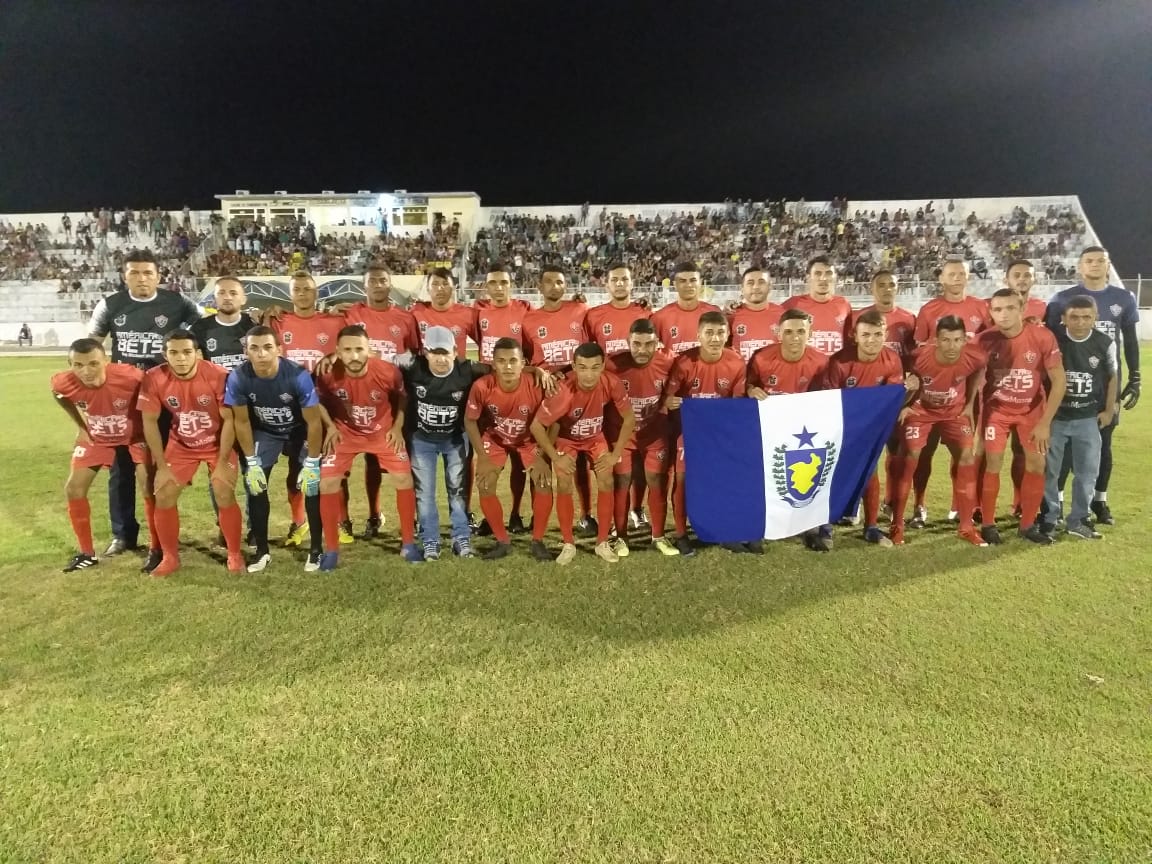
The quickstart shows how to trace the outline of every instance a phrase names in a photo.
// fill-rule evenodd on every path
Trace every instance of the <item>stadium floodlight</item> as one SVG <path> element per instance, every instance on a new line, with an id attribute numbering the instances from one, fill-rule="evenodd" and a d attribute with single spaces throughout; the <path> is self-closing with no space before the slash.
<path id="1" fill-rule="evenodd" d="M 236 189 L 235 194 L 239 196 L 247 196 L 251 194 L 249 189 Z"/>

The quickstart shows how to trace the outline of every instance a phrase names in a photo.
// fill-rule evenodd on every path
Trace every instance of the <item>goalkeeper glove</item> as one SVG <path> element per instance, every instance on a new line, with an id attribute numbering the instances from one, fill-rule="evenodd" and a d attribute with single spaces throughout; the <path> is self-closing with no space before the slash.
<path id="1" fill-rule="evenodd" d="M 311 497 L 319 494 L 320 474 L 320 457 L 310 457 L 305 459 L 297 478 L 297 486 L 306 496 Z"/>
<path id="2" fill-rule="evenodd" d="M 1130 374 L 1130 379 L 1120 396 L 1120 400 L 1124 409 L 1129 410 L 1135 407 L 1140 397 L 1141 389 L 1141 376 L 1139 371 L 1132 371 Z"/>
<path id="3" fill-rule="evenodd" d="M 248 491 L 251 495 L 258 495 L 267 491 L 267 478 L 260 459 L 257 455 L 246 457 L 247 466 L 247 470 L 245 474 L 245 484 Z"/>

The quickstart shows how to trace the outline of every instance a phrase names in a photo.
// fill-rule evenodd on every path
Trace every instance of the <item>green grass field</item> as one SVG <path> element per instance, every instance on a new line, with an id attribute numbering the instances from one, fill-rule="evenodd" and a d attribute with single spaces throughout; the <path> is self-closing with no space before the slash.
<path id="1" fill-rule="evenodd" d="M 642 547 L 615 567 L 584 554 L 568 569 L 533 563 L 523 550 L 496 565 L 448 560 L 414 567 L 398 560 L 394 534 L 378 549 L 358 542 L 334 574 L 309 574 L 285 551 L 263 575 L 232 578 L 204 551 L 187 551 L 183 573 L 164 582 L 139 575 L 137 557 L 76 574 L 60 573 L 74 547 L 61 495 L 73 435 L 46 388 L 61 359 L 8 360 L 0 363 L 0 438 L 5 441 L 0 543 L 0 862 L 1147 862 L 1152 860 L 1152 541 L 1148 479 L 1152 471 L 1152 403 L 1124 414 L 1111 500 L 1119 523 L 1100 544 L 1064 540 L 1050 549 L 1011 540 L 996 550 L 966 547 L 943 528 L 913 533 L 904 549 L 875 550 L 840 528 L 835 552 L 821 557 L 782 541 L 760 559 L 709 550 L 690 560 L 664 559 Z M 184 540 L 202 548 L 216 534 L 201 477 L 184 498 Z M 93 493 L 97 545 L 108 539 L 102 480 Z M 275 530 L 286 527 L 280 477 L 273 480 Z M 939 463 L 932 512 L 942 516 L 947 475 Z M 363 499 L 355 485 L 352 515 L 363 519 Z"/>

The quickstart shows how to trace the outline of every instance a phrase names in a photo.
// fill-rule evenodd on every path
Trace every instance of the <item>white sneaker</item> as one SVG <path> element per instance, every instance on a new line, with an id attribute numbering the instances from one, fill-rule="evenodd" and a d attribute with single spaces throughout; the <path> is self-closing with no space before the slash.
<path id="1" fill-rule="evenodd" d="M 247 566 L 247 572 L 252 573 L 262 572 L 269 564 L 271 560 L 271 557 L 269 553 L 265 553 Z"/>
<path id="2" fill-rule="evenodd" d="M 611 543 L 611 548 L 618 558 L 623 558 L 629 556 L 629 548 L 624 540 L 619 538 Z"/>
<path id="3" fill-rule="evenodd" d="M 577 548 L 574 544 L 568 543 L 564 543 L 556 560 L 556 564 L 561 565 L 566 565 L 571 563 L 575 558 L 577 554 Z"/>
<path id="4" fill-rule="evenodd" d="M 609 563 L 615 563 L 619 561 L 619 558 L 609 542 L 598 543 L 594 548 L 594 553 L 603 560 Z"/>
<path id="5" fill-rule="evenodd" d="M 318 571 L 320 566 L 320 560 L 322 556 L 322 553 L 312 553 L 310 552 L 306 560 L 304 567 L 304 571 L 309 573 Z"/>

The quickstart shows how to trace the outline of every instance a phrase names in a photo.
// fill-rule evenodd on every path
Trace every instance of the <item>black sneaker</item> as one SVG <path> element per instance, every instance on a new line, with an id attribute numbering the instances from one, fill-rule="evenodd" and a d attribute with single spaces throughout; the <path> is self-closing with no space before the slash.
<path id="1" fill-rule="evenodd" d="M 483 537 L 492 536 L 493 532 L 488 520 L 485 518 L 474 528 L 472 532 L 474 536 Z"/>
<path id="2" fill-rule="evenodd" d="M 381 520 L 379 516 L 372 516 L 367 519 L 362 532 L 358 539 L 365 541 L 369 541 L 379 536 L 381 529 Z"/>
<path id="3" fill-rule="evenodd" d="M 1043 531 L 1039 526 L 1035 524 L 1025 530 L 1022 529 L 1018 530 L 1018 536 L 1038 545 L 1050 545 L 1054 543 L 1054 538 Z"/>
<path id="4" fill-rule="evenodd" d="M 743 543 L 724 543 L 719 544 L 720 548 L 735 554 L 743 554 L 748 551 L 745 547 Z"/>
<path id="5" fill-rule="evenodd" d="M 1048 523 L 1038 522 L 1035 524 L 1039 525 L 1041 531 L 1049 536 L 1054 537 L 1057 531 L 1057 527 L 1055 523 Z"/>
<path id="6" fill-rule="evenodd" d="M 759 555 L 764 553 L 764 548 L 763 541 L 759 540 L 755 540 L 743 544 L 746 553 L 755 554 Z"/>
<path id="7" fill-rule="evenodd" d="M 690 557 L 695 555 L 695 551 L 687 536 L 683 535 L 678 535 L 673 537 L 672 542 L 675 547 L 682 557 Z"/>
<path id="8" fill-rule="evenodd" d="M 598 522 L 594 517 L 589 515 L 584 517 L 577 523 L 575 527 L 577 531 L 581 536 L 586 537 L 596 536 L 598 532 Z"/>
<path id="9" fill-rule="evenodd" d="M 163 553 L 161 549 L 150 549 L 147 557 L 141 569 L 140 573 L 150 573 L 160 564 L 163 557 Z"/>
<path id="10" fill-rule="evenodd" d="M 72 558 L 67 566 L 63 568 L 63 572 L 68 573 L 91 568 L 97 566 L 99 562 L 95 556 L 82 553 L 78 553 Z"/>
<path id="11" fill-rule="evenodd" d="M 108 558 L 117 556 L 136 547 L 128 545 L 123 539 L 118 537 L 114 537 L 101 557 Z"/>
<path id="12" fill-rule="evenodd" d="M 513 514 L 509 519 L 507 525 L 507 530 L 509 534 L 520 535 L 527 533 L 528 529 L 523 521 L 522 517 L 518 514 Z"/>
<path id="13" fill-rule="evenodd" d="M 828 540 L 822 535 L 818 529 L 807 531 L 803 536 L 805 547 L 811 551 L 818 552 L 830 552 L 832 547 L 828 544 Z"/>
<path id="14" fill-rule="evenodd" d="M 1002 544 L 1002 539 L 996 525 L 985 525 L 980 528 L 980 537 L 989 545 L 998 545 Z"/>
<path id="15" fill-rule="evenodd" d="M 481 558 L 486 561 L 497 560 L 508 556 L 511 552 L 511 544 L 497 542 L 495 546 L 483 554 Z"/>
<path id="16" fill-rule="evenodd" d="M 529 550 L 531 555 L 535 560 L 545 562 L 554 562 L 555 556 L 548 550 L 543 541 L 533 540 L 530 544 Z"/>
<path id="17" fill-rule="evenodd" d="M 471 532 L 475 532 L 479 528 L 479 524 L 476 519 L 474 513 L 468 511 L 467 516 L 468 524 Z"/>
<path id="18" fill-rule="evenodd" d="M 1108 505 L 1107 501 L 1093 501 L 1089 506 L 1096 518 L 1096 524 L 1114 526 L 1115 522 Z"/>
<path id="19" fill-rule="evenodd" d="M 1069 538 L 1092 540 L 1098 540 L 1103 539 L 1103 535 L 1095 530 L 1093 526 L 1089 525 L 1086 520 L 1077 525 L 1070 525 L 1066 530 L 1066 534 Z"/>

